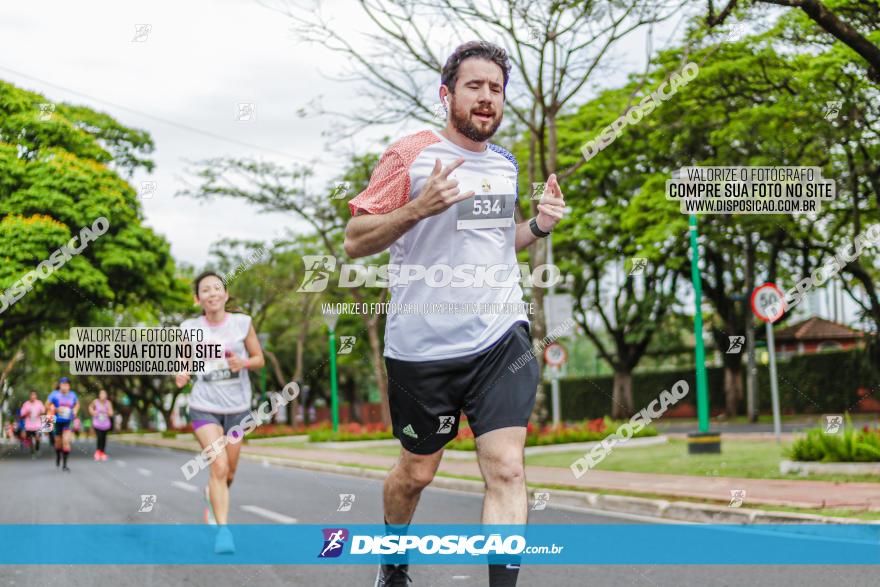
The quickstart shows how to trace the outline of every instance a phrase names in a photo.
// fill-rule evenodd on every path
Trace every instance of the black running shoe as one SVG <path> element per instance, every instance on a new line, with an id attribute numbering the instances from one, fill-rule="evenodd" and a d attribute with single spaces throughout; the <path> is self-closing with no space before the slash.
<path id="1" fill-rule="evenodd" d="M 64 465 L 62 469 L 65 472 L 70 473 L 71 470 L 65 465 Z"/>
<path id="2" fill-rule="evenodd" d="M 412 583 L 412 579 L 408 576 L 408 565 L 404 564 L 397 565 L 389 564 L 380 564 L 379 569 L 374 587 L 407 587 L 408 583 Z"/>

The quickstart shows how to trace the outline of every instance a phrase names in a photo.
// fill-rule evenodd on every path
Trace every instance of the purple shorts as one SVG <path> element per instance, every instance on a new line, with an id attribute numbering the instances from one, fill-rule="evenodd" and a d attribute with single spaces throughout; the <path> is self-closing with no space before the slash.
<path id="1" fill-rule="evenodd" d="M 220 425 L 223 430 L 224 434 L 229 434 L 230 429 L 240 424 L 245 417 L 249 415 L 252 411 L 244 411 L 239 413 L 227 414 L 223 414 L 208 412 L 190 408 L 189 413 L 193 427 L 193 431 L 205 425 L 212 424 Z M 238 438 L 233 433 L 232 438 Z"/>

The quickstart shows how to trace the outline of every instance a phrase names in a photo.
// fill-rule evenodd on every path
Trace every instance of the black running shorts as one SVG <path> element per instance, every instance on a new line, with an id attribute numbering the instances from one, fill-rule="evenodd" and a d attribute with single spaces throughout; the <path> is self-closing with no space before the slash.
<path id="1" fill-rule="evenodd" d="M 475 437 L 499 428 L 526 426 L 534 406 L 539 376 L 537 361 L 533 356 L 529 325 L 518 321 L 490 348 L 475 354 L 451 359 L 431 361 L 402 361 L 385 356 L 389 385 L 389 400 L 394 435 L 406 450 L 418 454 L 434 454 L 457 436 L 460 415 L 463 410 Z"/>

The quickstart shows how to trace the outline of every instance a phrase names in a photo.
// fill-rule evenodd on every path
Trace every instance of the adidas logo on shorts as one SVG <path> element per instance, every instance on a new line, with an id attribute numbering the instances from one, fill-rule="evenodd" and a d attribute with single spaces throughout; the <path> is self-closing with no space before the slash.
<path id="1" fill-rule="evenodd" d="M 415 432 L 411 425 L 406 425 L 408 426 L 404 427 L 402 431 L 404 434 L 413 438 L 418 438 L 418 436 Z"/>

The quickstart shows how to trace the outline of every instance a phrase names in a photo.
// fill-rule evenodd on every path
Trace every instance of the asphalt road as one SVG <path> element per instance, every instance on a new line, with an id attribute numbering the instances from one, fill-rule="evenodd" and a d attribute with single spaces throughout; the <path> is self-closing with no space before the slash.
<path id="1" fill-rule="evenodd" d="M 113 444 L 111 438 L 108 463 L 96 463 L 91 460 L 92 442 L 76 443 L 69 463 L 72 470 L 68 475 L 55 469 L 53 453 L 45 448 L 35 461 L 12 446 L 0 445 L 0 524 L 138 524 L 201 524 L 204 509 L 199 491 L 206 479 L 205 472 L 186 483 L 179 469 L 188 456 L 178 451 Z M 381 483 L 374 480 L 281 467 L 244 460 L 241 464 L 232 490 L 231 524 L 291 523 L 336 525 L 381 522 Z M 184 585 L 217 587 L 232 586 L 372 586 L 376 569 L 366 565 L 334 566 L 331 574 L 327 568 L 304 566 L 199 566 L 55 565 L 0 567 L 0 586 L 158 586 Z M 741 566 L 687 566 L 640 565 L 636 566 L 523 566 L 518 585 L 548 587 L 595 585 L 626 585 L 653 587 L 761 585 L 780 587 L 877 585 L 877 569 L 869 567 Z M 475 523 L 480 519 L 481 497 L 474 494 L 438 489 L 426 490 L 413 523 Z M 488 582 L 484 566 L 418 566 L 410 570 L 415 586 L 486 586 Z M 531 513 L 530 522 L 548 524 L 616 524 L 652 521 L 558 508 L 550 505 L 546 510 Z M 357 495 L 350 512 L 337 512 L 340 492 Z M 139 514 L 142 494 L 157 496 L 152 512 Z M 47 548 L 46 561 L 52 560 L 52 550 Z"/>

